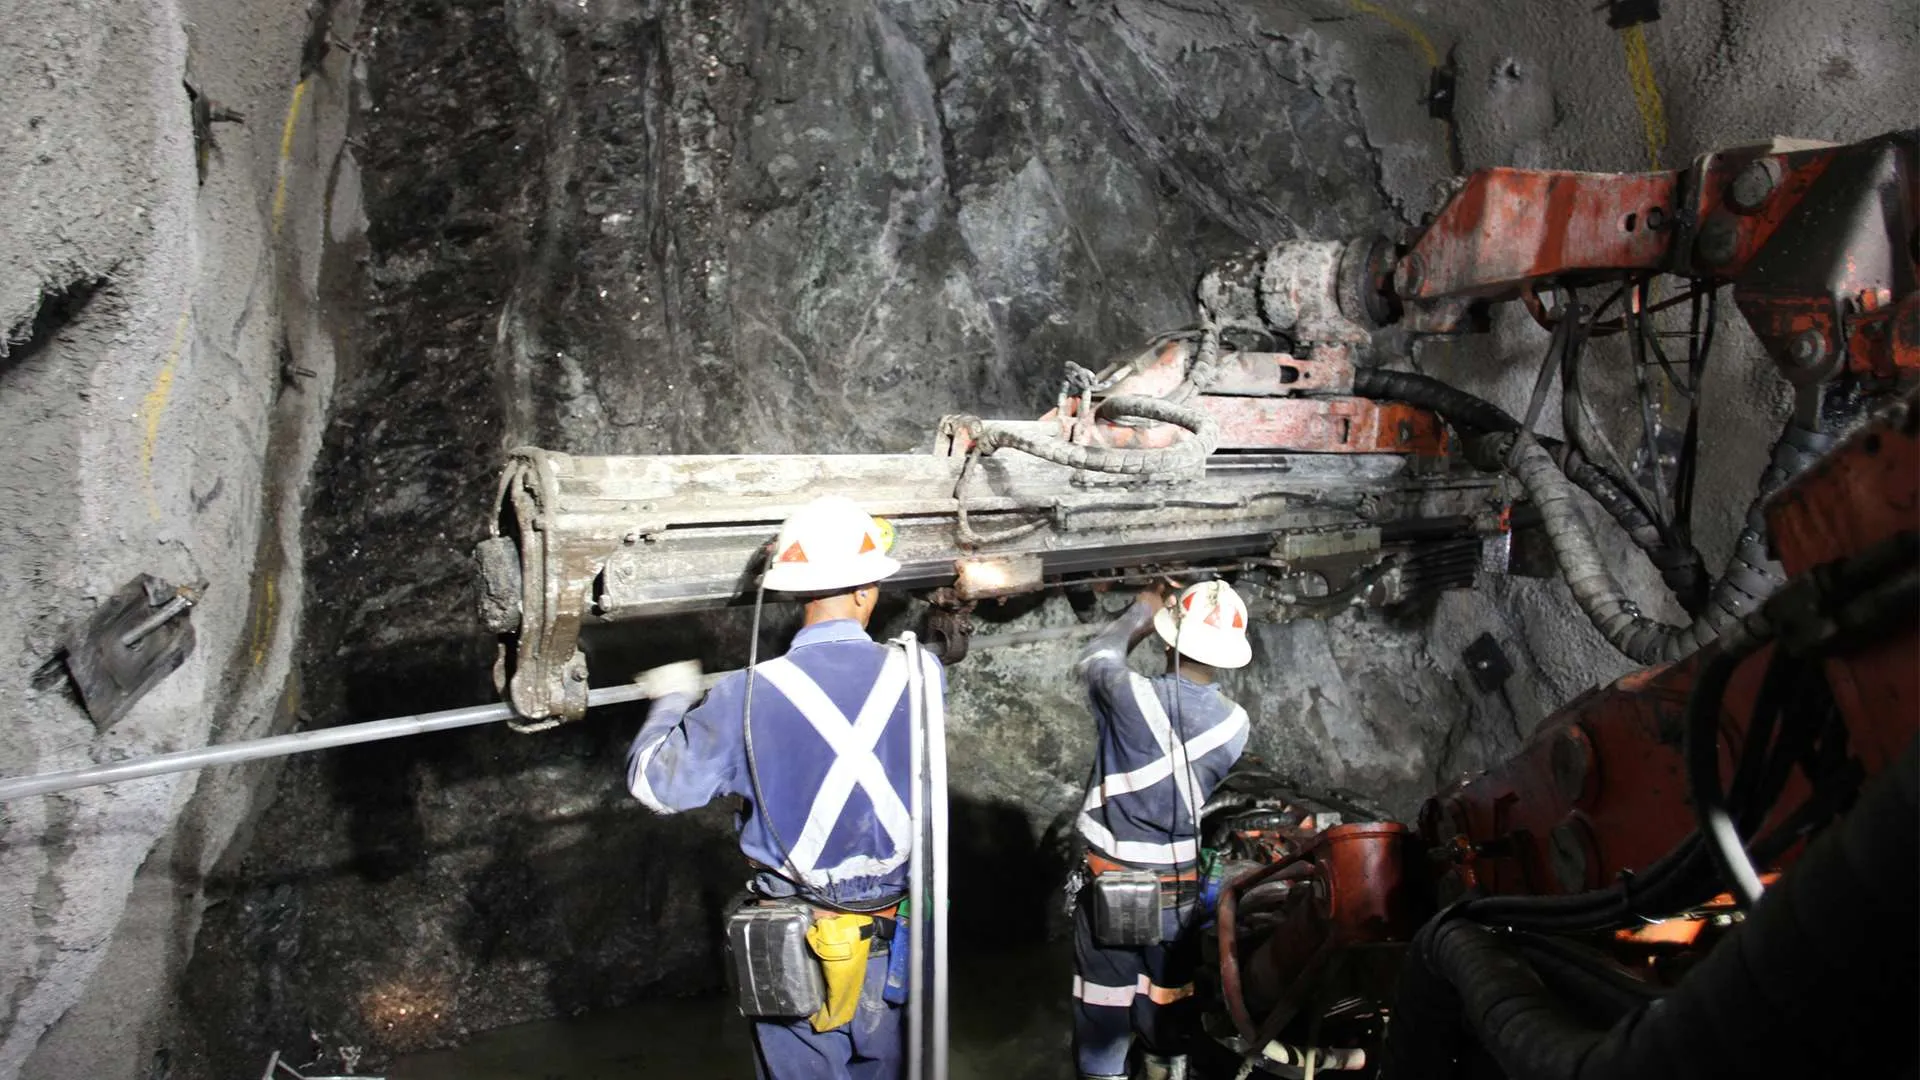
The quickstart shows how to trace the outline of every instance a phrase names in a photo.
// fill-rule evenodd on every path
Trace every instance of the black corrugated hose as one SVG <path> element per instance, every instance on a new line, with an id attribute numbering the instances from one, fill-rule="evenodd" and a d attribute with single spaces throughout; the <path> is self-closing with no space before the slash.
<path id="1" fill-rule="evenodd" d="M 1171 424 L 1186 429 L 1191 436 L 1165 448 L 1130 449 L 1076 444 L 1063 439 L 1031 434 L 975 417 L 956 417 L 955 426 L 969 434 L 973 443 L 956 480 L 954 496 L 958 503 L 956 531 L 961 544 L 967 548 L 980 547 L 1019 539 L 1052 524 L 1055 515 L 1046 515 L 995 531 L 977 531 L 971 523 L 966 488 L 977 458 L 1007 447 L 1069 468 L 1134 475 L 1154 475 L 1182 472 L 1199 474 L 1218 443 L 1218 424 L 1204 409 L 1163 399 L 1118 394 L 1100 403 L 1098 414 L 1105 419 L 1133 418 Z"/>
<path id="2" fill-rule="evenodd" d="M 1577 601 L 1612 645 L 1639 663 L 1676 660 L 1715 638 L 1757 607 L 1782 581 L 1765 549 L 1764 499 L 1826 451 L 1835 439 L 1790 423 L 1776 444 L 1726 571 L 1714 585 L 1690 626 L 1672 626 L 1643 616 L 1614 579 L 1572 494 L 1577 478 L 1649 554 L 1678 598 L 1698 589 L 1698 571 L 1685 567 L 1694 557 L 1670 550 L 1646 516 L 1592 463 L 1570 458 L 1572 476 L 1554 461 L 1550 441 L 1529 438 L 1513 457 L 1516 475 L 1539 509 L 1558 563 Z M 1462 428 L 1498 435 L 1517 432 L 1518 422 L 1495 405 L 1423 375 L 1359 368 L 1355 374 L 1354 391 L 1362 396 L 1398 399 L 1428 408 Z M 1507 458 L 1512 438 L 1490 438 L 1477 456 L 1482 461 Z"/>
<path id="3" fill-rule="evenodd" d="M 1678 602 L 1691 614 L 1698 614 L 1706 600 L 1708 579 L 1697 551 L 1671 542 L 1619 481 L 1601 467 L 1558 441 L 1535 436 L 1535 440 L 1553 454 L 1570 480 L 1596 500 L 1651 561 Z M 1498 406 L 1428 376 L 1366 367 L 1355 371 L 1355 392 L 1364 397 L 1406 401 L 1438 413 L 1460 429 L 1478 435 L 1518 432 L 1521 424 Z M 1499 470 L 1511 441 L 1472 444 L 1477 465 Z"/>
<path id="4" fill-rule="evenodd" d="M 1687 627 L 1672 626 L 1643 616 L 1613 578 L 1574 499 L 1572 484 L 1541 445 L 1522 446 L 1517 454 L 1516 475 L 1542 514 L 1543 524 L 1570 590 L 1604 637 L 1625 655 L 1641 663 L 1663 662 L 1685 656 L 1712 641 L 1752 611 L 1783 582 L 1766 549 L 1764 515 L 1765 498 L 1819 457 L 1834 441 L 1828 436 L 1790 424 L 1773 448 L 1770 466 L 1764 473 L 1725 573 L 1716 582 L 1700 615 Z"/>
<path id="5" fill-rule="evenodd" d="M 971 417 L 961 418 L 957 425 L 971 432 L 976 449 L 984 455 L 1006 447 L 1067 467 L 1102 472 L 1142 475 L 1201 469 L 1218 444 L 1218 423 L 1203 408 L 1138 395 L 1116 395 L 1101 402 L 1097 414 L 1108 420 L 1130 418 L 1170 424 L 1186 429 L 1193 436 L 1163 448 L 1129 449 L 1074 444 L 1062 439 L 1030 434 L 1011 427 Z"/>

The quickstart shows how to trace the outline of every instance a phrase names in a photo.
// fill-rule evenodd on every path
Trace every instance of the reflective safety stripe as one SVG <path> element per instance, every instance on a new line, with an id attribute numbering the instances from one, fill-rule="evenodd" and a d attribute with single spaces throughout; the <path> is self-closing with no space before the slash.
<path id="1" fill-rule="evenodd" d="M 1197 842 L 1192 838 L 1169 843 L 1143 841 L 1117 840 L 1107 828 L 1089 814 L 1083 812 L 1078 823 L 1081 834 L 1092 847 L 1109 856 L 1126 862 L 1150 866 L 1169 865 L 1195 861 L 1198 856 Z"/>
<path id="2" fill-rule="evenodd" d="M 1163 987 L 1153 983 L 1145 974 L 1139 976 L 1135 984 L 1124 986 L 1107 986 L 1089 983 L 1076 974 L 1073 980 L 1073 998 L 1093 1006 L 1122 1008 L 1129 1007 L 1137 996 L 1145 996 L 1155 1004 L 1166 1005 L 1194 996 L 1195 986 L 1191 983 L 1175 988 Z"/>
<path id="3" fill-rule="evenodd" d="M 834 752 L 835 759 L 816 792 L 805 823 L 788 854 L 792 869 L 805 885 L 822 888 L 846 878 L 884 875 L 904 864 L 911 852 L 912 817 L 874 752 L 907 686 L 905 653 L 891 649 L 855 720 L 850 720 L 807 673 L 785 657 L 763 664 L 757 669 L 808 722 Z M 860 854 L 828 868 L 816 865 L 856 786 L 864 791 L 872 805 L 875 818 L 890 839 L 893 851 L 884 857 Z"/>
<path id="4" fill-rule="evenodd" d="M 1137 985 L 1117 986 L 1104 986 L 1085 982 L 1080 976 L 1076 975 L 1073 980 L 1073 997 L 1090 1005 L 1106 1007 L 1129 1007 L 1138 992 Z"/>
<path id="5" fill-rule="evenodd" d="M 1245 710 L 1236 705 L 1230 714 L 1214 726 L 1181 743 L 1185 766 L 1181 775 L 1175 775 L 1174 728 L 1149 681 L 1136 673 L 1129 676 L 1134 702 L 1163 756 L 1128 772 L 1109 774 L 1087 792 L 1079 822 L 1080 831 L 1090 844 L 1108 856 L 1129 862 L 1163 866 L 1196 860 L 1198 847 L 1192 838 L 1168 843 L 1116 839 L 1109 830 L 1092 816 L 1092 812 L 1117 796 L 1145 790 L 1172 776 L 1181 803 L 1187 812 L 1188 820 L 1177 825 L 1195 826 L 1195 808 L 1199 800 L 1190 763 L 1231 742 L 1250 726 Z"/>
<path id="6" fill-rule="evenodd" d="M 1195 986 L 1192 982 L 1177 988 L 1164 987 L 1151 983 L 1142 975 L 1140 991 L 1156 1004 L 1167 1005 L 1194 996 Z"/>

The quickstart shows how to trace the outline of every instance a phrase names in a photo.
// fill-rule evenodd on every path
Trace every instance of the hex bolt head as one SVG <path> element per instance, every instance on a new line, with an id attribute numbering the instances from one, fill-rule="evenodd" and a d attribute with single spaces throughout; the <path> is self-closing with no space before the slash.
<path id="1" fill-rule="evenodd" d="M 1796 368 L 1811 368 L 1822 359 L 1826 351 L 1825 335 L 1819 330 L 1809 329 L 1795 336 L 1789 344 L 1787 350 L 1788 359 Z"/>
<path id="2" fill-rule="evenodd" d="M 1771 157 L 1761 157 L 1747 164 L 1730 182 L 1728 190 L 1728 200 L 1733 207 L 1743 212 L 1753 212 L 1759 210 L 1770 199 L 1777 187 L 1781 176 L 1781 169 L 1777 160 Z"/>

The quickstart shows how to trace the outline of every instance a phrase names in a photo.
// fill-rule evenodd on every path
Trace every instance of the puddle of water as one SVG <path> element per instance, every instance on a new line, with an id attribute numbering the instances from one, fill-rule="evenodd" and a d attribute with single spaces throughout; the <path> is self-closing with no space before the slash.
<path id="1" fill-rule="evenodd" d="M 644 1077 L 752 1080 L 754 1075 L 748 1026 L 727 997 L 651 1001 L 574 1018 L 529 1023 L 479 1034 L 463 1047 L 402 1057 L 385 1072 L 389 1080 L 628 1080 Z M 951 1077 L 955 1080 L 1071 1080 L 1069 986 L 1071 975 L 1071 946 L 1065 941 L 1018 952 L 954 956 Z"/>

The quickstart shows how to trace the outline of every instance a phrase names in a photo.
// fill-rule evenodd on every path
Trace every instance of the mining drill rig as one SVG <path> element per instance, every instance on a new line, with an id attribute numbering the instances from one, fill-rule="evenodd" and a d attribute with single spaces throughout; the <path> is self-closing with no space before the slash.
<path id="1" fill-rule="evenodd" d="M 1920 131 L 1902 131 L 1844 146 L 1781 141 L 1708 153 L 1683 170 L 1617 175 L 1494 168 L 1467 175 L 1428 223 L 1403 240 L 1290 241 L 1215 269 L 1200 282 L 1197 324 L 1099 371 L 1069 365 L 1054 408 L 1036 421 L 946 417 L 923 454 L 586 458 L 529 448 L 514 452 L 500 482 L 493 536 L 479 545 L 483 622 L 500 638 L 494 678 L 506 704 L 327 728 L 0 781 L 0 800 L 505 719 L 528 731 L 576 720 L 591 706 L 641 697 L 616 669 L 594 687 L 583 629 L 747 602 L 766 543 L 787 513 L 818 495 L 844 493 L 893 523 L 902 571 L 886 583 L 924 600 L 927 637 L 950 664 L 963 660 L 976 602 L 1055 589 L 1083 597 L 1166 576 L 1229 575 L 1274 620 L 1410 602 L 1505 570 L 1538 540 L 1601 636 L 1645 668 L 1556 712 L 1511 759 L 1430 798 L 1409 824 L 1354 804 L 1308 806 L 1245 770 L 1210 803 L 1203 835 L 1227 856 L 1207 965 L 1207 1022 L 1228 1076 L 1354 1074 L 1445 1080 L 1714 1076 L 1913 1076 L 1920 989 L 1920 402 L 1911 391 L 1920 366 Z M 1796 393 L 1726 568 L 1709 577 L 1690 537 L 1704 371 L 1723 291 Z M 1376 362 L 1412 336 L 1484 332 L 1492 306 L 1516 302 L 1539 324 L 1547 347 L 1521 418 L 1443 382 Z M 1584 394 L 1589 341 L 1621 336 L 1641 406 L 1641 454 L 1621 456 Z M 1691 621 L 1671 626 L 1642 614 L 1616 582 L 1581 505 L 1589 497 L 1649 559 Z M 1688 401 L 1677 441 L 1663 437 L 1657 380 Z M 1536 430 L 1557 379 L 1562 440 Z M 1660 329 L 1657 313 L 1685 306 L 1687 331 Z"/>
<path id="2" fill-rule="evenodd" d="M 1517 536 L 1539 538 L 1599 633 L 1646 669 L 1577 700 L 1549 719 L 1511 760 L 1428 799 L 1413 822 L 1346 820 L 1228 785 L 1205 826 L 1230 859 L 1209 951 L 1209 1027 L 1235 1076 L 1351 1072 L 1400 1078 L 1912 1074 L 1916 1004 L 1916 727 L 1919 723 L 1920 405 L 1907 393 L 1920 363 L 1915 131 L 1840 146 L 1782 141 L 1709 153 L 1682 170 L 1620 175 L 1494 168 L 1470 174 L 1410 238 L 1288 242 L 1217 268 L 1200 283 L 1197 325 L 1098 371 L 1070 365 L 1052 410 L 1033 422 L 946 417 L 922 454 L 818 456 L 580 457 L 530 448 L 514 452 L 499 489 L 496 535 L 481 547 L 487 624 L 501 637 L 495 680 L 525 728 L 577 719 L 589 702 L 588 625 L 744 603 L 766 540 L 789 510 L 818 494 L 845 493 L 894 524 L 903 572 L 890 583 L 926 601 L 927 635 L 951 663 L 965 656 L 973 603 L 1040 590 L 1099 591 L 1168 574 L 1232 576 L 1274 618 L 1409 601 L 1505 570 Z M 1704 368 L 1724 291 L 1796 394 L 1727 567 L 1709 576 L 1689 535 Z M 1371 363 L 1382 340 L 1484 332 L 1492 306 L 1515 301 L 1538 323 L 1547 343 L 1526 414 L 1520 418 L 1435 379 Z M 1631 461 L 1612 445 L 1583 390 L 1589 341 L 1613 335 L 1627 343 L 1645 439 Z M 1575 492 L 1589 496 L 1650 559 L 1692 622 L 1670 626 L 1642 614 L 1615 582 Z M 1651 403 L 1659 381 L 1689 402 L 1675 441 Z M 1535 430 L 1557 379 L 1563 440 Z M 1660 329 L 1660 311 L 1687 314 L 1686 332 Z"/>

